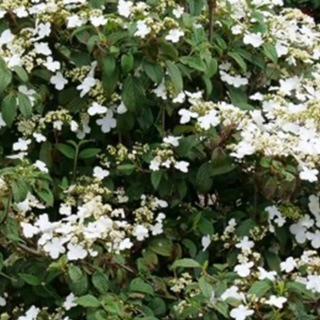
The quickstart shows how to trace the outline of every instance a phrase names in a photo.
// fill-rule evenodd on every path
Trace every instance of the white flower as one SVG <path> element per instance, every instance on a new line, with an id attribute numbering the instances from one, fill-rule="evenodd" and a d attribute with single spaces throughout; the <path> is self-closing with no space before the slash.
<path id="1" fill-rule="evenodd" d="M 320 230 L 316 230 L 314 233 L 310 232 L 307 233 L 307 237 L 311 242 L 312 247 L 315 249 L 319 249 L 320 247 Z"/>
<path id="2" fill-rule="evenodd" d="M 317 226 L 320 227 L 320 209 L 319 196 L 314 195 L 310 195 L 309 198 L 309 200 L 308 207 L 310 211 L 314 216 L 317 222 Z"/>
<path id="3" fill-rule="evenodd" d="M 177 28 L 174 28 L 169 31 L 168 35 L 165 36 L 165 39 L 168 41 L 172 41 L 170 42 L 175 43 L 179 42 L 180 38 L 184 36 L 184 32 L 181 30 Z"/>
<path id="4" fill-rule="evenodd" d="M 179 161 L 175 163 L 174 166 L 176 169 L 184 173 L 187 173 L 188 172 L 188 168 L 190 164 L 188 162 L 184 161 Z"/>
<path id="5" fill-rule="evenodd" d="M 4 307 L 6 304 L 6 299 L 4 297 L 0 296 L 0 307 Z"/>
<path id="6" fill-rule="evenodd" d="M 132 233 L 132 235 L 136 237 L 138 241 L 142 241 L 146 238 L 148 237 L 149 233 L 148 229 L 145 226 L 141 225 L 136 225 L 133 230 Z"/>
<path id="7" fill-rule="evenodd" d="M 231 153 L 231 156 L 241 159 L 245 157 L 247 155 L 252 155 L 255 151 L 255 146 L 251 143 L 245 141 L 241 141 L 237 146 L 235 151 Z"/>
<path id="8" fill-rule="evenodd" d="M 251 272 L 251 268 L 255 265 L 254 264 L 251 260 L 250 262 L 248 262 L 236 265 L 234 268 L 234 270 L 239 276 L 244 278 L 249 276 Z"/>
<path id="9" fill-rule="evenodd" d="M 100 119 L 96 120 L 96 122 L 100 127 L 101 125 L 101 130 L 103 133 L 107 133 L 111 131 L 111 129 L 116 127 L 117 122 L 116 121 L 113 117 L 113 113 L 112 110 L 109 109 L 104 117 Z"/>
<path id="10" fill-rule="evenodd" d="M 271 295 L 267 301 L 266 302 L 268 305 L 277 307 L 278 309 L 282 309 L 284 304 L 287 302 L 287 298 L 286 297 Z"/>
<path id="11" fill-rule="evenodd" d="M 174 16 L 178 19 L 181 18 L 184 12 L 184 8 L 182 6 L 176 5 L 178 6 L 174 9 L 173 10 L 172 12 Z"/>
<path id="12" fill-rule="evenodd" d="M 64 78 L 61 72 L 57 72 L 55 75 L 50 78 L 50 83 L 54 85 L 56 90 L 60 90 L 59 91 L 63 90 L 65 86 L 68 82 L 68 80 Z"/>
<path id="13" fill-rule="evenodd" d="M 133 244 L 129 238 L 126 238 L 120 242 L 119 246 L 119 250 L 122 251 L 128 249 L 130 249 L 133 245 Z"/>
<path id="14" fill-rule="evenodd" d="M 36 26 L 35 30 L 35 34 L 39 36 L 34 40 L 38 40 L 41 39 L 50 35 L 51 31 L 51 26 L 50 22 L 45 22 L 47 23 L 40 23 Z"/>
<path id="15" fill-rule="evenodd" d="M 289 51 L 287 46 L 283 44 L 278 41 L 276 44 L 275 48 L 277 53 L 277 56 L 280 57 L 281 57 L 288 54 L 288 50 Z"/>
<path id="16" fill-rule="evenodd" d="M 107 22 L 107 18 L 105 18 L 105 17 L 101 15 L 102 16 L 96 16 L 90 17 L 90 22 L 91 22 L 93 26 L 97 27 L 105 25 Z"/>
<path id="17" fill-rule="evenodd" d="M 183 91 L 181 92 L 174 98 L 173 98 L 172 102 L 175 103 L 183 103 L 185 101 L 186 95 Z"/>
<path id="18" fill-rule="evenodd" d="M 55 62 L 51 56 L 49 56 L 48 58 L 47 56 L 46 63 L 45 61 L 44 65 L 49 71 L 54 72 L 55 72 L 60 69 L 61 65 L 60 62 L 56 61 Z"/>
<path id="19" fill-rule="evenodd" d="M 35 50 L 36 53 L 41 54 L 47 56 L 51 55 L 52 53 L 51 49 L 49 47 L 48 43 L 44 42 L 38 42 L 34 44 Z"/>
<path id="20" fill-rule="evenodd" d="M 20 18 L 23 18 L 28 16 L 28 12 L 24 6 L 23 6 L 16 8 L 14 11 L 16 15 Z"/>
<path id="21" fill-rule="evenodd" d="M 157 158 L 155 158 L 152 160 L 151 161 L 149 165 L 149 169 L 153 171 L 159 171 L 161 163 L 159 162 Z"/>
<path id="22" fill-rule="evenodd" d="M 0 39 L 0 47 L 2 47 L 4 45 L 11 43 L 14 39 L 15 36 L 12 33 L 10 29 L 8 29 L 4 30 L 1 34 Z"/>
<path id="23" fill-rule="evenodd" d="M 240 25 L 234 25 L 231 29 L 232 34 L 237 35 L 241 34 L 243 31 L 243 27 Z"/>
<path id="24" fill-rule="evenodd" d="M 16 151 L 24 151 L 28 150 L 28 147 L 31 142 L 31 140 L 29 139 L 26 140 L 22 138 L 19 138 L 18 141 L 13 144 L 13 150 Z"/>
<path id="25" fill-rule="evenodd" d="M 77 86 L 77 89 L 82 92 L 80 92 L 80 96 L 81 98 L 85 96 L 96 84 L 97 80 L 91 76 L 89 74 L 89 76 L 85 78 L 81 84 Z"/>
<path id="26" fill-rule="evenodd" d="M 53 122 L 53 128 L 59 131 L 63 130 L 62 129 L 63 123 L 61 120 L 57 120 Z"/>
<path id="27" fill-rule="evenodd" d="M 27 238 L 31 238 L 35 235 L 39 233 L 39 229 L 38 228 L 34 226 L 29 223 L 21 222 L 22 229 L 23 235 Z"/>
<path id="28" fill-rule="evenodd" d="M 6 126 L 6 124 L 4 120 L 3 121 L 3 117 L 1 113 L 0 114 L 0 129 Z"/>
<path id="29" fill-rule="evenodd" d="M 72 212 L 72 207 L 70 205 L 63 203 L 60 205 L 59 212 L 62 215 L 70 216 Z"/>
<path id="30" fill-rule="evenodd" d="M 152 235 L 157 235 L 163 233 L 163 223 L 161 222 L 157 222 L 155 225 L 150 227 L 150 228 Z"/>
<path id="31" fill-rule="evenodd" d="M 133 7 L 133 2 L 131 1 L 119 0 L 117 9 L 118 9 L 119 16 L 120 15 L 124 17 L 127 18 L 131 15 L 132 5 Z"/>
<path id="32" fill-rule="evenodd" d="M 155 94 L 155 95 L 163 100 L 166 100 L 167 98 L 167 91 L 164 80 L 156 87 L 156 88 L 152 90 Z"/>
<path id="33" fill-rule="evenodd" d="M 310 169 L 306 167 L 303 167 L 299 174 L 299 176 L 301 180 L 305 180 L 311 182 L 316 182 L 318 180 L 317 176 L 319 172 L 317 169 Z"/>
<path id="34" fill-rule="evenodd" d="M 201 240 L 202 247 L 203 247 L 202 251 L 206 251 L 209 246 L 211 243 L 211 236 L 209 235 L 205 235 L 207 236 L 203 236 Z"/>
<path id="35" fill-rule="evenodd" d="M 251 45 L 256 48 L 260 47 L 264 42 L 262 38 L 261 33 L 249 33 L 245 35 L 243 39 L 244 44 Z"/>
<path id="36" fill-rule="evenodd" d="M 214 127 L 218 125 L 220 121 L 220 119 L 216 110 L 209 110 L 211 111 L 207 114 L 198 118 L 198 121 L 201 128 L 205 130 L 209 130 L 211 128 L 209 127 Z"/>
<path id="37" fill-rule="evenodd" d="M 151 28 L 148 26 L 144 20 L 138 20 L 137 23 L 137 30 L 134 34 L 134 35 L 139 37 L 143 39 L 151 32 Z"/>
<path id="38" fill-rule="evenodd" d="M 40 313 L 40 309 L 34 306 L 31 306 L 27 311 L 24 316 L 19 316 L 18 320 L 36 320 L 39 313 Z"/>
<path id="39" fill-rule="evenodd" d="M 197 113 L 189 111 L 190 110 L 184 109 L 180 109 L 178 113 L 181 117 L 180 120 L 180 124 L 185 124 L 189 122 L 190 122 L 191 118 L 197 118 Z"/>
<path id="40" fill-rule="evenodd" d="M 101 168 L 102 167 L 96 166 L 93 171 L 94 172 L 93 175 L 96 179 L 101 180 L 102 180 L 106 177 L 109 176 L 109 171 Z"/>
<path id="41" fill-rule="evenodd" d="M 35 133 L 37 132 L 33 133 L 33 137 L 35 138 L 36 142 L 40 143 L 46 141 L 47 139 L 45 136 L 39 133 Z"/>
<path id="42" fill-rule="evenodd" d="M 108 109 L 104 106 L 99 104 L 100 103 L 94 102 L 93 102 L 91 106 L 90 106 L 88 110 L 88 114 L 91 116 L 93 116 L 97 114 L 104 114 L 106 113 Z"/>
<path id="43" fill-rule="evenodd" d="M 248 307 L 241 304 L 237 307 L 232 309 L 230 313 L 231 318 L 235 319 L 236 320 L 244 320 L 248 317 L 254 314 L 254 310 L 248 308 Z"/>
<path id="44" fill-rule="evenodd" d="M 43 247 L 44 251 L 48 253 L 52 259 L 57 259 L 60 255 L 61 254 L 65 253 L 65 247 L 62 245 L 64 244 L 64 240 L 61 239 L 56 237 L 53 237 L 51 240 L 47 241 Z"/>
<path id="45" fill-rule="evenodd" d="M 263 267 L 258 267 L 259 273 L 259 277 L 258 275 L 259 280 L 263 280 L 267 279 L 273 282 L 274 281 L 275 281 L 277 274 L 277 272 L 275 271 L 268 271 L 270 272 L 266 271 Z"/>
<path id="46" fill-rule="evenodd" d="M 127 112 L 127 108 L 125 104 L 123 103 L 125 102 L 121 102 L 118 106 L 117 109 L 117 113 L 119 114 L 123 114 Z"/>
<path id="47" fill-rule="evenodd" d="M 297 264 L 293 257 L 288 257 L 285 261 L 280 263 L 280 267 L 281 271 L 286 271 L 284 272 L 289 273 L 293 271 L 297 266 Z"/>
<path id="48" fill-rule="evenodd" d="M 249 240 L 248 236 L 244 236 L 246 237 L 243 237 L 241 241 L 236 244 L 236 248 L 238 248 L 242 250 L 244 252 L 251 252 L 251 250 L 254 246 L 254 242 Z"/>
<path id="49" fill-rule="evenodd" d="M 87 255 L 88 253 L 81 245 L 77 244 L 68 243 L 68 247 L 67 245 L 68 250 L 67 257 L 69 261 L 79 260 L 80 259 L 84 259 Z"/>
<path id="50" fill-rule="evenodd" d="M 179 145 L 179 141 L 181 138 L 182 137 L 168 136 L 166 137 L 164 137 L 163 140 L 164 143 L 174 146 L 174 147 L 178 147 Z"/>
<path id="51" fill-rule="evenodd" d="M 318 275 L 308 275 L 307 278 L 306 288 L 311 291 L 316 293 L 320 293 L 320 276 Z"/>
<path id="52" fill-rule="evenodd" d="M 222 70 L 220 72 L 221 80 L 235 87 L 236 88 L 247 85 L 249 82 L 247 78 L 242 77 L 238 75 L 233 76 Z"/>
<path id="53" fill-rule="evenodd" d="M 80 27 L 86 23 L 86 21 L 77 15 L 75 14 L 68 17 L 67 24 L 67 28 L 73 28 Z"/>
<path id="54" fill-rule="evenodd" d="M 34 166 L 38 168 L 41 172 L 47 173 L 49 172 L 47 166 L 43 161 L 39 160 L 37 160 L 34 164 Z"/>
<path id="55" fill-rule="evenodd" d="M 221 299 L 224 301 L 230 298 L 233 299 L 240 301 L 243 301 L 244 299 L 245 298 L 243 293 L 241 292 L 239 292 L 239 288 L 236 286 L 231 286 L 231 287 L 224 291 L 221 296 Z"/>
<path id="56" fill-rule="evenodd" d="M 279 81 L 280 85 L 279 91 L 284 94 L 286 95 L 290 95 L 291 93 L 291 91 L 296 90 L 300 82 L 300 79 L 297 76 L 283 80 L 282 79 Z"/>
<path id="57" fill-rule="evenodd" d="M 69 310 L 74 307 L 77 306 L 76 299 L 77 299 L 75 295 L 72 293 L 70 293 L 66 298 L 63 304 L 63 308 L 66 310 Z"/>

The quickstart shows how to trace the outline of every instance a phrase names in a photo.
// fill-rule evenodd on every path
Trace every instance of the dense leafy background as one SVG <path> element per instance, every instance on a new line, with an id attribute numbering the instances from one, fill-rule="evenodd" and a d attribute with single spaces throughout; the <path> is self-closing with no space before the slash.
<path id="1" fill-rule="evenodd" d="M 283 8 L 278 0 L 237 1 L 217 0 L 160 1 L 71 0 L 2 0 L 0 4 L 0 139 L 0 319 L 38 320 L 53 319 L 89 320 L 226 319 L 292 319 L 319 320 L 320 278 L 320 215 L 318 175 L 320 155 L 320 63 L 320 29 L 311 17 L 296 9 Z"/>

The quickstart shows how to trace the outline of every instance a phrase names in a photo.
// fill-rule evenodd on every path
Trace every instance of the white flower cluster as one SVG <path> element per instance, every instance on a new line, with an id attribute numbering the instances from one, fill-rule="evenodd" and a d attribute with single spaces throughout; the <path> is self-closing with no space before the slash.
<path id="1" fill-rule="evenodd" d="M 96 256 L 99 250 L 98 245 L 100 244 L 106 251 L 117 253 L 129 249 L 134 245 L 134 241 L 142 241 L 151 236 L 161 234 L 163 230 L 164 213 L 155 213 L 155 211 L 166 207 L 167 203 L 154 197 L 149 197 L 143 196 L 139 207 L 133 210 L 129 217 L 125 209 L 120 207 L 115 208 L 109 203 L 104 203 L 102 195 L 92 195 L 90 196 L 86 195 L 81 204 L 75 207 L 66 203 L 61 203 L 59 213 L 64 217 L 57 221 L 50 221 L 47 213 L 44 213 L 37 217 L 33 216 L 25 219 L 30 221 L 22 221 L 21 225 L 24 236 L 30 239 L 37 237 L 37 244 L 39 248 L 45 252 L 53 259 L 57 259 L 62 255 L 66 254 L 69 261 L 83 259 L 89 256 Z"/>
<path id="2" fill-rule="evenodd" d="M 307 290 L 316 293 L 320 293 L 320 276 L 319 272 L 320 260 L 317 251 L 308 250 L 304 250 L 300 258 L 295 258 L 290 256 L 280 263 L 281 274 L 273 270 L 272 271 L 265 269 L 261 254 L 254 250 L 256 242 L 247 236 L 245 236 L 239 239 L 235 234 L 235 230 L 236 224 L 234 219 L 231 220 L 225 231 L 220 237 L 216 236 L 216 240 L 221 239 L 225 244 L 225 248 L 230 249 L 230 244 L 234 242 L 234 247 L 241 251 L 237 256 L 238 264 L 233 268 L 238 277 L 231 286 L 227 289 L 219 296 L 214 293 L 212 294 L 211 303 L 218 301 L 224 301 L 234 306 L 234 301 L 237 301 L 237 305 L 230 310 L 230 317 L 237 320 L 244 320 L 251 316 L 255 311 L 257 305 L 268 307 L 272 307 L 280 310 L 285 307 L 288 297 L 278 292 L 273 292 L 274 288 L 278 288 L 278 285 L 284 281 L 293 281 L 304 285 Z M 265 295 L 258 297 L 250 292 L 251 285 L 258 282 L 258 281 L 268 283 L 272 285 Z M 276 207 L 270 207 L 268 212 L 272 212 L 273 218 Z M 264 236 L 268 235 L 265 232 Z"/>
<path id="3" fill-rule="evenodd" d="M 179 141 L 182 137 L 168 136 L 169 137 L 164 137 L 163 142 L 163 147 L 159 148 L 155 150 L 156 156 L 150 161 L 149 169 L 153 171 L 159 171 L 161 167 L 168 169 L 172 167 L 184 173 L 188 173 L 189 162 L 181 160 L 182 161 L 177 161 L 174 157 L 174 151 L 170 148 L 179 146 Z"/>
<path id="4" fill-rule="evenodd" d="M 311 75 L 304 77 L 302 73 L 300 79 L 296 76 L 279 80 L 279 86 L 274 86 L 269 88 L 270 93 L 265 94 L 257 93 L 250 98 L 254 101 L 261 104 L 261 108 L 253 111 L 244 111 L 233 105 L 223 102 L 216 103 L 203 101 L 198 94 L 192 94 L 197 97 L 188 98 L 191 105 L 190 109 L 179 109 L 180 124 L 189 123 L 192 119 L 196 119 L 196 125 L 202 130 L 208 130 L 220 125 L 227 126 L 232 125 L 238 133 L 237 141 L 229 145 L 231 155 L 239 160 L 252 155 L 286 158 L 295 160 L 299 173 L 300 179 L 312 182 L 317 181 L 318 170 L 317 166 L 320 159 L 320 149 L 319 102 L 318 88 L 320 83 L 318 73 L 319 65 L 314 65 Z"/>

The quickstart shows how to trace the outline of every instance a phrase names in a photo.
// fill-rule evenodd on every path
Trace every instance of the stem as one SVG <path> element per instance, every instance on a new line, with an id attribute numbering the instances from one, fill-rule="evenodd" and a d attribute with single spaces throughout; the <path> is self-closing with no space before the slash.
<path id="1" fill-rule="evenodd" d="M 17 246 L 18 247 L 24 251 L 30 254 L 37 256 L 43 256 L 42 253 L 34 249 L 23 244 L 18 243 Z"/>
<path id="2" fill-rule="evenodd" d="M 73 166 L 72 179 L 73 183 L 75 181 L 77 168 L 78 161 L 79 151 L 79 146 L 78 144 L 75 148 L 75 154 Z"/>
<path id="3" fill-rule="evenodd" d="M 209 40 L 211 43 L 212 39 L 214 26 L 214 17 L 217 5 L 217 0 L 208 0 L 209 16 Z"/>

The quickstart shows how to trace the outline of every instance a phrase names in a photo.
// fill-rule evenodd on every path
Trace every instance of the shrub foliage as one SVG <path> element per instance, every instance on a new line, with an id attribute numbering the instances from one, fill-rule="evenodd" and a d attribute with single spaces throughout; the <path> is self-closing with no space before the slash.
<path id="1" fill-rule="evenodd" d="M 320 29 L 311 17 L 296 9 L 282 7 L 282 0 L 148 0 L 143 2 L 128 0 L 1 0 L 0 5 L 0 248 L 0 319 L 37 320 L 213 319 L 274 319 L 319 320 L 320 278 L 320 211 L 318 178 L 320 154 Z"/>

